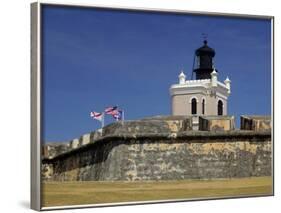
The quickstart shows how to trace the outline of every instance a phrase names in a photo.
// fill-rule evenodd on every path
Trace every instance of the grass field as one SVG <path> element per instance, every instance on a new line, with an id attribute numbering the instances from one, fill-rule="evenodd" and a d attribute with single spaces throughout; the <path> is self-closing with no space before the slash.
<path id="1" fill-rule="evenodd" d="M 267 195 L 272 194 L 272 177 L 256 177 L 254 178 L 224 179 L 214 180 L 190 180 L 172 181 L 128 182 L 100 182 L 96 181 L 74 182 L 49 182 L 43 183 L 43 206 L 46 207 L 51 206 L 72 205 L 91 204 L 138 201 L 158 200 L 177 199 L 183 199 L 198 198 L 240 196 Z"/>

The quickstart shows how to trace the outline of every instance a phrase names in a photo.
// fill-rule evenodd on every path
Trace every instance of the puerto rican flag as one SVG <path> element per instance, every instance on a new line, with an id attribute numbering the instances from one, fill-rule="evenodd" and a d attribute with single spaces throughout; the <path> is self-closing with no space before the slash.
<path id="1" fill-rule="evenodd" d="M 112 106 L 114 107 L 107 107 L 104 112 L 107 114 L 111 115 L 116 114 L 117 108 L 119 107 L 115 106 Z"/>
<path id="2" fill-rule="evenodd" d="M 103 113 L 100 113 L 92 111 L 91 113 L 90 111 L 90 116 L 94 119 L 101 121 L 102 121 L 103 117 Z"/>

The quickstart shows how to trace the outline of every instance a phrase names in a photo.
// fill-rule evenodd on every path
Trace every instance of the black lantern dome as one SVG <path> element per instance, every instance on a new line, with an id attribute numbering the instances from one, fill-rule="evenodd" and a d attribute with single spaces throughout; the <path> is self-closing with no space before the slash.
<path id="1" fill-rule="evenodd" d="M 206 55 L 211 55 L 209 56 L 213 57 L 215 56 L 215 52 L 214 49 L 210 48 L 207 44 L 207 40 L 205 40 L 203 41 L 204 45 L 196 50 L 195 54 L 197 55 L 195 56 Z"/>
<path id="2" fill-rule="evenodd" d="M 207 45 L 207 40 L 204 40 L 204 45 L 196 50 L 195 52 L 197 64 L 196 69 L 194 69 L 194 71 L 196 74 L 196 79 L 210 79 L 211 77 L 211 73 L 213 70 L 213 59 L 215 55 L 215 51 Z"/>

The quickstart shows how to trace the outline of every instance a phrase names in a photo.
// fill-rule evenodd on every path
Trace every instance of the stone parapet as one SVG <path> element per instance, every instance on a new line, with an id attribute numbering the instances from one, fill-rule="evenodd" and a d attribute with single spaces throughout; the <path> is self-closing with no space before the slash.
<path id="1" fill-rule="evenodd" d="M 142 119 L 141 120 L 141 121 L 158 120 L 162 121 L 168 124 L 168 126 L 171 132 L 189 131 L 192 130 L 192 116 L 152 116 L 154 117 L 150 117 Z"/>
<path id="2" fill-rule="evenodd" d="M 260 132 L 237 130 L 231 131 L 219 131 L 215 132 L 201 131 L 190 131 L 175 133 L 144 133 L 134 134 L 130 133 L 124 134 L 125 133 L 119 134 L 111 134 L 103 136 L 96 140 L 84 146 L 79 147 L 75 149 L 70 149 L 66 152 L 63 152 L 56 156 L 50 159 L 44 158 L 45 161 L 53 161 L 57 159 L 62 158 L 66 156 L 71 155 L 74 153 L 78 153 L 84 150 L 102 143 L 107 143 L 111 141 L 121 140 L 122 141 L 145 140 L 151 139 L 156 141 L 161 140 L 170 140 L 170 143 L 174 143 L 178 140 L 196 141 L 198 143 L 205 143 L 209 140 L 214 140 L 218 139 L 231 142 L 231 141 L 240 140 L 258 141 L 269 140 L 271 139 L 271 131 L 264 131 Z"/>
<path id="3" fill-rule="evenodd" d="M 114 123 L 110 124 L 103 128 L 103 135 L 118 134 L 126 134 L 130 133 L 134 134 L 143 133 L 172 133 L 182 131 L 186 131 L 191 130 L 191 122 L 190 117 L 184 116 L 154 116 L 156 117 L 145 118 L 140 120 L 130 121 L 121 121 Z"/>
<path id="4" fill-rule="evenodd" d="M 68 143 L 63 143 L 63 142 L 61 143 L 52 143 L 44 144 L 42 147 L 42 154 L 43 158 L 52 158 L 56 156 L 69 151 L 70 149 L 70 147 Z"/>
<path id="5" fill-rule="evenodd" d="M 91 139 L 91 133 L 87 134 L 85 134 L 80 137 L 79 140 L 79 146 L 82 146 L 87 144 L 90 143 Z"/>
<path id="6" fill-rule="evenodd" d="M 79 147 L 80 143 L 78 138 L 74 138 L 76 139 L 71 140 L 69 144 L 70 144 L 70 149 L 75 149 Z"/>
<path id="7" fill-rule="evenodd" d="M 262 131 L 270 130 L 270 116 L 241 116 L 241 131 L 234 131 L 234 116 L 199 116 L 199 120 L 196 128 L 194 128 L 194 118 L 198 118 L 198 116 L 155 116 L 133 121 L 121 121 L 110 124 L 103 128 L 103 130 L 100 129 L 87 134 L 85 134 L 78 138 L 72 140 L 68 143 L 51 143 L 42 146 L 42 157 L 51 158 L 68 151 L 78 149 L 83 146 L 93 143 L 101 139 L 120 137 L 127 138 L 134 138 L 139 137 L 143 138 L 148 137 L 156 138 L 158 137 L 163 138 L 182 137 L 180 136 L 193 137 L 212 137 L 214 132 L 217 137 L 218 133 L 227 137 L 227 133 L 233 137 L 236 135 L 240 136 L 244 135 L 243 130 L 264 130 Z M 250 135 L 253 134 L 246 131 L 245 135 Z M 226 133 L 222 132 L 226 131 Z"/>
<path id="8" fill-rule="evenodd" d="M 241 118 L 240 122 L 241 120 L 240 127 L 241 125 L 241 130 L 247 130 L 258 131 L 271 130 L 271 116 L 259 116 L 251 115 L 253 116 L 246 115 L 242 115 Z"/>
<path id="9" fill-rule="evenodd" d="M 92 142 L 98 139 L 102 136 L 101 133 L 101 129 L 99 129 L 90 133 L 90 142 Z"/>
<path id="10" fill-rule="evenodd" d="M 227 131 L 234 130 L 235 128 L 235 123 L 234 116 L 199 116 L 199 130 L 204 131 Z"/>

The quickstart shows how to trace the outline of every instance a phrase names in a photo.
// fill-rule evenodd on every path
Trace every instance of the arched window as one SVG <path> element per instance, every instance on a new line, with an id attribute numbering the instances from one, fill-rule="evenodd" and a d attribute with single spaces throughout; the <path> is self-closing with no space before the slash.
<path id="1" fill-rule="evenodd" d="M 220 99 L 218 102 L 218 115 L 223 115 L 223 103 Z"/>
<path id="2" fill-rule="evenodd" d="M 191 102 L 191 114 L 197 114 L 197 102 L 196 98 L 193 98 Z"/>
<path id="3" fill-rule="evenodd" d="M 202 102 L 202 115 L 206 114 L 205 113 L 205 99 L 203 99 Z"/>

